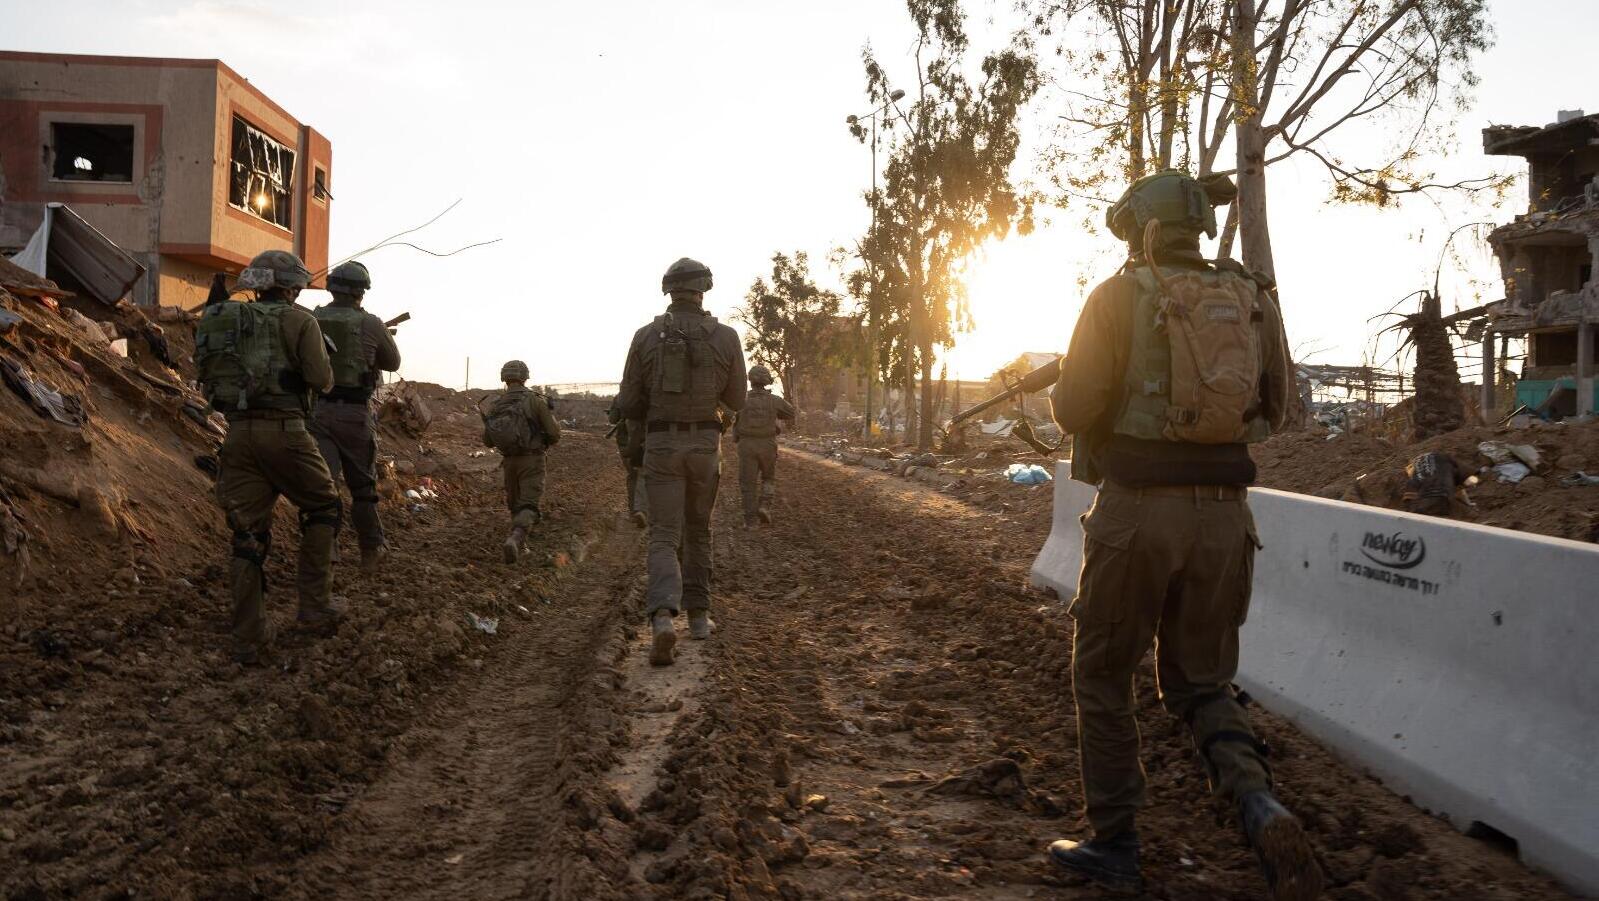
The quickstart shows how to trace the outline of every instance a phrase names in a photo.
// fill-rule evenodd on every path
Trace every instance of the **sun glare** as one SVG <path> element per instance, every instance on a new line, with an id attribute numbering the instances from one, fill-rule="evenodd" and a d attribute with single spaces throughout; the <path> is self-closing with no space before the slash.
<path id="1" fill-rule="evenodd" d="M 1024 352 L 1064 352 L 1080 302 L 1072 268 L 1060 237 L 1040 231 L 1026 237 L 991 243 L 970 265 L 965 279 L 974 329 L 956 336 L 956 346 L 944 356 L 952 379 L 957 375 L 966 380 L 982 380 Z"/>

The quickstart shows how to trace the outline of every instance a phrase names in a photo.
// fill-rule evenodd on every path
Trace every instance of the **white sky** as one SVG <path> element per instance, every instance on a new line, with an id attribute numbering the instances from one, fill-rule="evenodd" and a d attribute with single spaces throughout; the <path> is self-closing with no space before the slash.
<path id="1" fill-rule="evenodd" d="M 893 64 L 908 48 L 912 29 L 900 0 L 813 0 L 804 4 L 719 0 L 618 0 L 608 3 L 363 0 L 296 5 L 250 0 L 83 0 L 71 3 L 0 0 L 3 49 L 223 59 L 296 116 L 329 136 L 334 148 L 331 252 L 336 259 L 428 218 L 459 197 L 461 207 L 419 236 L 418 244 L 441 250 L 496 236 L 503 242 L 441 261 L 392 247 L 367 258 L 376 283 L 366 305 L 381 315 L 414 314 L 401 333 L 405 376 L 459 386 L 470 355 L 475 386 L 489 386 L 505 358 L 524 358 L 539 383 L 610 381 L 618 378 L 629 336 L 662 307 L 658 278 L 672 260 L 688 254 L 710 264 L 718 281 L 706 304 L 726 320 L 775 251 L 807 250 L 823 284 L 836 280 L 824 262 L 828 248 L 849 242 L 865 228 L 869 154 L 846 131 L 845 115 L 866 110 L 860 52 L 869 40 L 899 78 L 911 78 L 910 66 Z M 1524 185 L 1501 210 L 1416 200 L 1395 211 L 1325 206 L 1326 182 L 1314 167 L 1284 164 L 1269 170 L 1273 232 L 1290 340 L 1320 362 L 1356 363 L 1368 347 L 1369 319 L 1430 280 L 1448 229 L 1480 219 L 1506 220 L 1526 203 Z M 974 267 L 970 297 L 976 324 L 951 357 L 951 375 L 980 379 L 1023 350 L 1063 350 L 1084 295 L 1075 282 L 1084 270 L 1096 281 L 1112 273 L 1120 258 L 1109 238 L 1083 235 L 1074 210 L 1028 237 L 997 244 Z M 1458 151 L 1438 164 L 1441 174 L 1507 171 L 1509 162 L 1481 156 L 1478 132 L 1486 123 L 1544 124 L 1561 108 L 1599 108 L 1588 43 L 1599 30 L 1599 4 L 1588 0 L 1492 0 L 1499 43 L 1480 62 L 1476 105 L 1460 118 Z M 1471 273 L 1445 277 L 1445 309 L 1500 297 L 1492 256 L 1474 250 Z M 1025 132 L 1036 136 L 1059 100 L 1046 96 L 1030 111 Z M 976 21 L 1010 8 L 1010 0 L 966 0 Z M 1016 177 L 1035 178 L 1031 160 L 1023 160 Z"/>

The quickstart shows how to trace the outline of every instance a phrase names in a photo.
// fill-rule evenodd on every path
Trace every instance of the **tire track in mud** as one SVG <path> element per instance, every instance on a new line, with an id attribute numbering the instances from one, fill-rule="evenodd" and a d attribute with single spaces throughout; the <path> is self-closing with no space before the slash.
<path id="1" fill-rule="evenodd" d="M 890 897 L 1097 898 L 1100 891 L 1063 880 L 1043 856 L 1047 840 L 1081 833 L 1075 723 L 1070 698 L 1070 622 L 1060 605 L 1025 587 L 1026 571 L 1041 536 L 1011 534 L 996 516 L 921 487 L 785 451 L 775 527 L 718 534 L 715 601 L 720 617 L 698 710 L 679 719 L 660 767 L 660 782 L 640 803 L 635 839 L 648 857 L 642 874 L 660 897 L 886 898 Z M 1274 752 L 1283 800 L 1305 820 L 1330 877 L 1329 898 L 1345 899 L 1566 897 L 1546 881 L 1436 821 L 1341 764 L 1280 720 L 1256 710 L 1253 715 Z M 1215 808 L 1185 732 L 1160 709 L 1147 671 L 1136 688 L 1151 803 L 1140 821 L 1151 897 L 1264 899 L 1265 885 L 1230 815 Z M 721 497 L 719 522 L 736 522 L 737 486 Z"/>

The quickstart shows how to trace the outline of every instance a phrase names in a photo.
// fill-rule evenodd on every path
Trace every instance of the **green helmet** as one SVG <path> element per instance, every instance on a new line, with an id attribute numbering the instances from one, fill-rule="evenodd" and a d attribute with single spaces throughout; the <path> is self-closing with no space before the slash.
<path id="1" fill-rule="evenodd" d="M 748 375 L 748 380 L 755 385 L 769 385 L 773 383 L 773 377 L 770 371 L 765 367 L 761 365 L 756 365 L 749 370 Z"/>
<path id="2" fill-rule="evenodd" d="M 238 285 L 243 288 L 260 291 L 275 287 L 302 288 L 309 286 L 311 275 L 300 259 L 293 253 L 281 250 L 268 250 L 257 255 L 240 275 Z"/>
<path id="3" fill-rule="evenodd" d="M 670 293 L 674 291 L 694 291 L 703 293 L 713 287 L 712 274 L 708 267 L 697 261 L 686 257 L 678 260 L 669 266 L 662 279 L 662 293 Z"/>
<path id="4" fill-rule="evenodd" d="M 371 287 L 371 279 L 368 269 L 361 262 L 349 261 L 340 264 L 332 269 L 327 278 L 328 289 L 334 293 L 356 294 L 363 293 Z"/>
<path id="5" fill-rule="evenodd" d="M 1202 185 L 1186 173 L 1176 169 L 1168 169 L 1136 180 L 1117 201 L 1107 209 L 1106 225 L 1117 238 L 1130 242 L 1140 241 L 1148 221 L 1159 220 L 1164 228 L 1190 232 L 1196 237 L 1201 232 L 1211 237 L 1216 236 L 1217 224 L 1211 199 Z"/>
<path id="6" fill-rule="evenodd" d="M 529 368 L 525 362 L 518 360 L 511 360 L 502 365 L 500 376 L 502 381 L 526 381 L 530 376 Z"/>

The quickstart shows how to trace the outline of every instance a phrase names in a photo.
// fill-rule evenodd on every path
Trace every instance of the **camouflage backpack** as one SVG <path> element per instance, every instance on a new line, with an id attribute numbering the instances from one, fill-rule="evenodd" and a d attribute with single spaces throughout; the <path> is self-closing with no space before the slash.
<path id="1" fill-rule="evenodd" d="M 772 438 L 779 434 L 776 400 L 775 396 L 765 391 L 749 391 L 744 409 L 739 412 L 735 430 L 736 438 Z"/>
<path id="2" fill-rule="evenodd" d="M 243 302 L 231 300 L 207 306 L 197 326 L 195 360 L 201 389 L 212 408 L 224 413 L 235 413 L 250 410 L 275 410 L 306 411 L 308 398 L 297 373 L 290 366 L 282 338 L 281 317 L 290 305 L 282 303 Z"/>
<path id="3" fill-rule="evenodd" d="M 1123 386 L 1124 404 L 1113 431 L 1136 438 L 1207 444 L 1219 444 L 1263 441 L 1270 432 L 1261 412 L 1260 383 L 1264 365 L 1259 331 L 1262 315 L 1258 299 L 1259 283 L 1223 263 L 1216 270 L 1156 269 L 1145 265 L 1133 271 L 1136 287 L 1133 337 Z"/>
<path id="4" fill-rule="evenodd" d="M 375 388 L 375 376 L 364 358 L 362 335 L 364 320 L 368 314 L 359 307 L 329 305 L 317 308 L 313 313 L 326 337 L 334 347 L 329 355 L 336 388 Z"/>
<path id="5" fill-rule="evenodd" d="M 485 417 L 485 434 L 489 445 L 504 456 L 521 456 L 534 453 L 543 446 L 538 440 L 538 425 L 528 416 L 527 403 L 530 391 L 505 391 L 495 399 Z"/>

